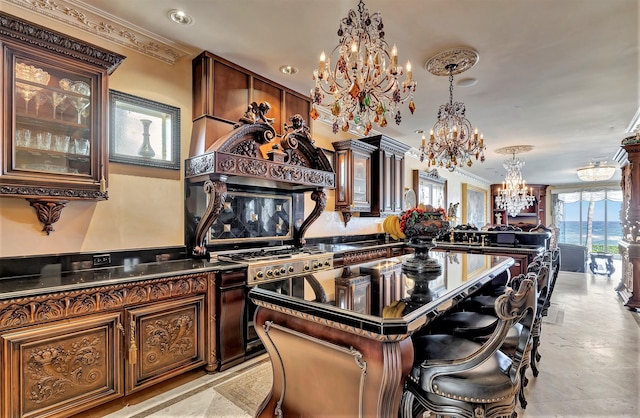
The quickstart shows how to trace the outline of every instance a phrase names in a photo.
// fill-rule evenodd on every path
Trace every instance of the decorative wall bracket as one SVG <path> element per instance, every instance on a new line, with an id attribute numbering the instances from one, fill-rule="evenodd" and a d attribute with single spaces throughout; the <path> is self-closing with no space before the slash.
<path id="1" fill-rule="evenodd" d="M 352 216 L 352 212 L 349 210 L 341 210 L 340 212 L 343 218 L 343 221 L 345 228 L 350 220 L 351 220 Z"/>
<path id="2" fill-rule="evenodd" d="M 32 198 L 28 198 L 29 203 L 36 211 L 38 219 L 44 226 L 42 230 L 44 232 L 48 235 L 54 230 L 52 224 L 58 221 L 61 215 L 62 210 L 68 202 L 68 200 L 51 198 L 44 199 Z"/>

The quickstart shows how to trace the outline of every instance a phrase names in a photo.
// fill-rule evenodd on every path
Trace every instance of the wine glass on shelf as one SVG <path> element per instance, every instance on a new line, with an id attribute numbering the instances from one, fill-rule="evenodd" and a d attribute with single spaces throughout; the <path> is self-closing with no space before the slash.
<path id="1" fill-rule="evenodd" d="M 63 79 L 58 83 L 62 89 L 75 94 L 68 95 L 68 99 L 77 111 L 77 123 L 82 124 L 82 113 L 90 104 L 90 100 L 89 98 L 91 90 L 90 86 L 86 82 L 80 81 L 74 81 L 67 79 Z"/>
<path id="2" fill-rule="evenodd" d="M 23 63 L 16 63 L 15 70 L 16 79 L 22 80 L 25 82 L 16 82 L 16 89 L 25 102 L 25 113 L 28 113 L 28 107 L 30 102 L 42 88 L 37 85 L 39 84 L 44 86 L 48 84 L 50 79 L 50 75 L 42 69 L 34 66 Z"/>
<path id="3" fill-rule="evenodd" d="M 36 109 L 36 116 L 39 116 L 39 110 L 41 106 L 49 100 L 48 97 L 45 92 L 41 91 L 36 93 L 33 99 L 35 103 Z"/>
<path id="4" fill-rule="evenodd" d="M 58 108 L 65 100 L 67 97 L 66 95 L 56 91 L 52 91 L 52 99 L 53 117 L 55 120 Z M 61 116 L 64 111 L 68 105 L 68 104 L 62 108 L 61 111 Z"/>

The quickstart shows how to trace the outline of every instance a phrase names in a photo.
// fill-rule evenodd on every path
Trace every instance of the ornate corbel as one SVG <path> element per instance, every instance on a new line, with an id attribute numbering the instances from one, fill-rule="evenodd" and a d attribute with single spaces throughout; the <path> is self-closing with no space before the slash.
<path id="1" fill-rule="evenodd" d="M 323 188 L 318 188 L 311 193 L 311 199 L 316 202 L 314 208 L 308 217 L 304 221 L 298 230 L 297 229 L 296 243 L 299 247 L 305 244 L 304 235 L 311 224 L 317 220 L 317 219 L 324 210 L 326 206 L 326 194 Z"/>
<path id="2" fill-rule="evenodd" d="M 223 181 L 216 181 L 206 180 L 203 186 L 204 190 L 208 197 L 208 202 L 207 207 L 201 219 L 196 228 L 193 255 L 201 257 L 206 255 L 207 251 L 205 242 L 208 231 L 219 215 L 224 205 L 227 194 L 227 184 Z M 225 176 L 220 180 L 226 180 Z"/>
<path id="3" fill-rule="evenodd" d="M 350 220 L 351 220 L 352 216 L 352 212 L 348 210 L 343 210 L 339 212 L 342 214 L 344 224 L 345 228 Z"/>
<path id="4" fill-rule="evenodd" d="M 62 210 L 68 202 L 68 200 L 52 198 L 45 199 L 39 198 L 28 198 L 27 200 L 36 211 L 38 219 L 44 226 L 42 230 L 44 232 L 48 235 L 54 230 L 52 224 L 58 221 L 61 215 Z"/>

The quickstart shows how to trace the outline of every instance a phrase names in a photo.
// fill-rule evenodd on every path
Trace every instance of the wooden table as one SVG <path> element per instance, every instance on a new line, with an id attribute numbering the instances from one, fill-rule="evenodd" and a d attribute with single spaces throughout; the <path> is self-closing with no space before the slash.
<path id="1" fill-rule="evenodd" d="M 397 318 L 387 318 L 340 309 L 333 303 L 315 302 L 316 296 L 312 291 L 280 293 L 258 286 L 251 289 L 249 296 L 257 306 L 254 318 L 257 331 L 271 359 L 273 370 L 273 387 L 256 414 L 260 417 L 322 416 L 375 417 L 397 417 L 403 383 L 413 363 L 413 347 L 410 337 L 416 331 L 497 276 L 506 273 L 513 260 L 508 257 L 472 254 L 433 252 L 441 261 L 444 270 L 428 282 L 434 298 Z M 299 281 L 308 281 L 308 277 L 291 278 L 290 289 L 311 289 L 311 286 L 301 286 Z M 410 297 L 412 286 L 411 280 L 405 276 L 405 297 Z M 330 291 L 332 284 L 321 278 L 322 286 Z M 337 278 L 342 271 L 338 268 L 335 272 Z M 412 255 L 397 258 L 399 262 Z"/>

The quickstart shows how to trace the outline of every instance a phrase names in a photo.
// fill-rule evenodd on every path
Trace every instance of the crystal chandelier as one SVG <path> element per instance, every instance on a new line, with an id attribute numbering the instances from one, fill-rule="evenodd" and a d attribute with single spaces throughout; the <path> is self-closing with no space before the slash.
<path id="1" fill-rule="evenodd" d="M 591 182 L 608 180 L 614 175 L 616 167 L 612 166 L 603 165 L 599 162 L 593 162 L 587 167 L 580 168 L 577 170 L 577 174 L 580 180 L 587 182 Z"/>
<path id="2" fill-rule="evenodd" d="M 417 83 L 412 80 L 411 64 L 407 61 L 405 78 L 402 83 L 399 78 L 405 74 L 402 66 L 398 66 L 397 47 L 394 45 L 390 53 L 387 42 L 383 39 L 385 34 L 380 12 L 370 14 L 363 1 L 359 1 L 357 12 L 350 8 L 346 17 L 341 20 L 338 31 L 339 43 L 328 58 L 323 51 L 320 57 L 319 67 L 312 73 L 316 85 L 311 91 L 312 108 L 310 115 L 315 120 L 320 116 L 316 106 L 326 106 L 330 111 L 334 134 L 340 129 L 348 131 L 351 123 L 361 127 L 367 136 L 375 122 L 381 127 L 385 127 L 389 116 L 394 118 L 396 124 L 401 124 L 401 114 L 398 105 L 410 98 L 409 107 L 412 114 L 415 110 L 413 98 Z M 325 95 L 330 97 L 329 104 L 322 104 Z M 331 56 L 335 56 L 335 62 L 332 68 Z"/>
<path id="3" fill-rule="evenodd" d="M 460 102 L 453 102 L 453 76 L 463 72 L 475 65 L 478 59 L 477 51 L 470 49 L 460 48 L 441 52 L 426 62 L 426 69 L 433 74 L 441 76 L 449 75 L 449 103 L 440 106 L 438 111 L 437 120 L 432 130 L 428 142 L 423 134 L 422 140 L 420 160 L 427 160 L 428 166 L 437 165 L 452 171 L 457 167 L 472 166 L 472 156 L 484 163 L 485 158 L 484 153 L 485 148 L 483 135 L 478 136 L 477 127 L 473 133 L 471 124 L 465 115 L 466 111 L 464 103 Z"/>
<path id="4" fill-rule="evenodd" d="M 507 147 L 496 150 L 499 153 L 512 153 L 512 159 L 504 161 L 503 165 L 507 172 L 504 182 L 495 199 L 495 204 L 498 209 L 506 210 L 509 216 L 515 217 L 528 207 L 532 206 L 535 201 L 535 197 L 531 194 L 531 190 L 526 188 L 526 184 L 522 177 L 521 169 L 524 164 L 523 160 L 515 157 L 515 154 L 530 151 L 534 146 L 523 145 L 519 146 Z"/>

